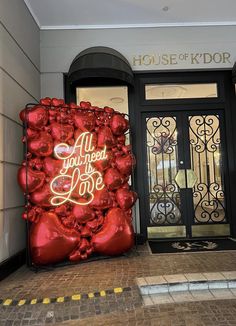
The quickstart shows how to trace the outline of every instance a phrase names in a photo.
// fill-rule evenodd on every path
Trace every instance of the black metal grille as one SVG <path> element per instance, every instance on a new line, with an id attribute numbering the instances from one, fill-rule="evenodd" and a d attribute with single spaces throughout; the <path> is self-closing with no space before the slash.
<path id="1" fill-rule="evenodd" d="M 177 170 L 178 155 L 176 121 L 176 117 L 153 117 L 146 119 L 147 149 L 147 162 L 148 174 L 149 192 L 150 214 L 150 220 L 149 222 L 151 226 L 160 225 L 177 225 L 182 224 L 180 195 L 179 190 L 174 180 Z"/>
<path id="2" fill-rule="evenodd" d="M 223 172 L 221 146 L 221 138 L 219 124 L 219 115 L 200 115 L 196 116 L 189 116 L 189 132 L 190 142 L 191 164 L 192 168 L 197 176 L 198 180 L 193 189 L 194 217 L 194 224 L 224 222 L 226 221 L 225 214 L 225 205 L 223 183 Z"/>

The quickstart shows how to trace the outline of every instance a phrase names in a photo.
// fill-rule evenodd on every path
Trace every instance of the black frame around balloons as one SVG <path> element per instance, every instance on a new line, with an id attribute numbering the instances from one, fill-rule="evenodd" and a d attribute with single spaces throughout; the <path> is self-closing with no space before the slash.
<path id="1" fill-rule="evenodd" d="M 31 253 L 30 246 L 30 227 L 32 223 L 29 220 L 28 216 L 30 204 L 29 200 L 28 181 L 28 175 L 27 171 L 29 166 L 28 148 L 27 129 L 28 127 L 27 122 L 27 118 L 23 123 L 23 128 L 24 160 L 26 171 L 26 192 L 24 193 L 25 205 L 25 211 L 27 215 L 26 222 L 26 263 L 29 268 L 36 272 L 43 270 L 49 270 L 53 268 L 68 265 L 78 265 L 84 263 L 88 263 L 92 261 L 104 259 L 112 259 L 114 256 L 105 256 L 97 255 L 93 257 L 93 253 L 88 259 L 77 262 L 70 262 L 68 259 L 63 262 L 44 266 L 40 265 L 36 265 L 32 263 Z M 137 236 L 138 234 L 138 218 L 136 212 L 135 205 L 132 208 L 132 223 L 134 230 L 134 248 L 130 249 L 134 251 L 137 256 L 138 252 L 137 250 L 138 240 Z M 31 109 L 37 105 L 44 107 L 48 110 L 56 107 L 52 105 L 46 105 L 39 103 L 28 103 L 25 107 L 26 116 Z M 131 180 L 130 189 L 135 191 L 134 186 L 134 171 L 135 167 L 133 166 L 131 176 L 130 174 Z M 132 150 L 132 134 L 129 127 L 125 135 L 129 135 L 129 144 Z M 95 110 L 80 108 L 82 109 L 76 108 L 76 111 L 84 112 L 86 110 L 87 112 L 97 112 Z M 124 114 L 128 121 L 129 119 L 129 114 Z M 60 105 L 59 108 L 69 108 L 66 106 Z M 128 256 L 128 254 L 124 252 L 123 256 Z M 116 110 L 113 114 L 117 112 Z M 61 123 L 62 127 L 64 125 Z M 102 111 L 97 111 L 98 112 Z"/>

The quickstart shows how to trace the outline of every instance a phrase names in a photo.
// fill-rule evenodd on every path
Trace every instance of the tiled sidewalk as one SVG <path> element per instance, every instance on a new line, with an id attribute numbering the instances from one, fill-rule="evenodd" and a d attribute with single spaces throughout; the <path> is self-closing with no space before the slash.
<path id="1" fill-rule="evenodd" d="M 166 326 L 171 325 L 177 326 L 184 325 L 236 325 L 236 299 L 213 301 L 163 304 L 159 306 L 144 307 L 142 300 L 135 282 L 136 277 L 145 277 L 169 274 L 196 273 L 223 271 L 236 271 L 236 251 L 182 254 L 151 255 L 146 246 L 139 246 L 138 251 L 134 250 L 126 256 L 57 268 L 52 270 L 35 273 L 27 268 L 23 267 L 0 283 L 0 298 L 16 300 L 31 300 L 35 298 L 55 298 L 47 303 L 27 304 L 20 306 L 6 306 L 0 305 L 0 325 L 39 325 L 61 323 L 76 325 L 160 325 Z M 106 294 L 102 296 L 82 296 L 80 300 L 69 300 L 72 295 L 95 293 L 101 292 Z M 125 291 L 114 293 L 114 288 L 129 288 Z M 55 302 L 57 297 L 67 297 L 64 301 Z"/>

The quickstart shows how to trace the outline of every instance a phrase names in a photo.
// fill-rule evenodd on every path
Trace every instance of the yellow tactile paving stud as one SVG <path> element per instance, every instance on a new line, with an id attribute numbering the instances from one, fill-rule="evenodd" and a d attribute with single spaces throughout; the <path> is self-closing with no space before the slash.
<path id="1" fill-rule="evenodd" d="M 106 296 L 106 292 L 104 291 L 100 291 L 100 296 L 102 297 Z"/>
<path id="2" fill-rule="evenodd" d="M 49 304 L 51 302 L 50 298 L 44 298 L 42 302 L 44 304 Z"/>
<path id="3" fill-rule="evenodd" d="M 65 302 L 64 301 L 64 297 L 58 297 L 56 301 L 56 302 L 61 303 Z"/>
<path id="4" fill-rule="evenodd" d="M 92 299 L 93 297 L 94 299 L 94 293 L 88 293 L 88 298 Z"/>
<path id="5" fill-rule="evenodd" d="M 6 299 L 3 303 L 4 306 L 8 306 L 11 305 L 11 304 L 13 300 L 11 299 Z"/>
<path id="6" fill-rule="evenodd" d="M 123 291 L 123 289 L 119 287 L 120 288 L 114 288 L 114 293 L 122 293 Z"/>
<path id="7" fill-rule="evenodd" d="M 19 299 L 18 306 L 21 306 L 25 304 L 26 302 L 26 300 L 24 299 L 20 300 Z"/>
<path id="8" fill-rule="evenodd" d="M 32 299 L 30 302 L 31 305 L 37 304 L 37 299 Z"/>
<path id="9" fill-rule="evenodd" d="M 72 300 L 77 301 L 75 300 L 80 300 L 81 299 L 81 295 L 79 294 L 74 294 L 76 295 L 72 295 L 71 298 Z"/>

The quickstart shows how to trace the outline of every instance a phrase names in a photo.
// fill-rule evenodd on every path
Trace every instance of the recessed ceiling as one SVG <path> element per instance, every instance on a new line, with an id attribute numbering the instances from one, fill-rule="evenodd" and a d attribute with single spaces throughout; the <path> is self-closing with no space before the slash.
<path id="1" fill-rule="evenodd" d="M 35 20 L 41 29 L 80 29 L 103 28 L 147 27 L 172 26 L 207 26 L 236 25 L 236 0 L 134 0 L 24 0 Z"/>

